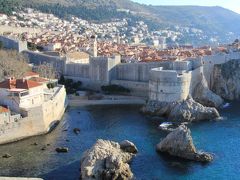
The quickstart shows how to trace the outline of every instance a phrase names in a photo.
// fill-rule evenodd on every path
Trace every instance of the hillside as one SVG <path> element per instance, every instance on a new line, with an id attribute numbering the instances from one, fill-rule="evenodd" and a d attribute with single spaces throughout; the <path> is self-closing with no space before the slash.
<path id="1" fill-rule="evenodd" d="M 219 31 L 224 31 L 224 30 L 228 31 L 239 32 L 240 28 L 240 15 L 232 11 L 217 6 L 215 7 L 190 6 L 189 6 L 151 6 L 153 7 L 149 7 L 154 15 L 158 18 L 159 21 L 164 22 L 169 22 L 172 24 L 178 24 L 184 26 L 191 26 L 199 28 L 201 28 L 214 31 L 214 30 Z"/>
<path id="2" fill-rule="evenodd" d="M 240 32 L 240 15 L 229 10 L 219 7 L 212 7 L 190 6 L 150 6 L 144 5 L 127 0 L 20 0 L 25 5 L 38 8 L 42 10 L 49 11 L 59 15 L 70 14 L 81 16 L 88 19 L 95 20 L 99 20 L 98 13 L 100 18 L 105 12 L 100 11 L 106 11 L 106 16 L 107 17 L 103 16 L 103 20 L 108 19 L 110 15 L 114 18 L 120 16 L 121 18 L 124 14 L 117 13 L 115 9 L 128 9 L 137 13 L 137 14 L 134 13 L 135 16 L 144 18 L 163 25 L 175 25 L 196 27 L 214 31 L 220 33 L 223 31 L 229 32 L 231 31 L 236 32 Z M 79 11 L 83 10 L 84 9 L 85 13 L 80 13 Z M 61 13 L 56 13 L 57 9 L 59 9 Z M 66 12 L 62 12 L 64 8 Z"/>
<path id="3" fill-rule="evenodd" d="M 151 30 L 158 29 L 164 27 L 173 28 L 177 26 L 197 28 L 203 30 L 206 35 L 216 36 L 225 38 L 230 32 L 234 33 L 233 37 L 238 37 L 240 34 L 240 15 L 232 11 L 219 7 L 187 6 L 158 6 L 144 5 L 127 0 L 0 0 L 0 14 L 4 8 L 5 12 L 6 10 L 5 6 L 1 8 L 1 1 L 3 5 L 8 1 L 14 1 L 20 3 L 20 6 L 34 8 L 47 13 L 51 13 L 63 18 L 73 15 L 80 17 L 87 20 L 98 21 L 108 21 L 113 18 L 130 18 L 134 20 L 143 20 L 148 24 Z M 130 10 L 130 13 L 116 11 L 118 9 L 125 9 Z M 15 8 L 11 7 L 9 11 Z"/>

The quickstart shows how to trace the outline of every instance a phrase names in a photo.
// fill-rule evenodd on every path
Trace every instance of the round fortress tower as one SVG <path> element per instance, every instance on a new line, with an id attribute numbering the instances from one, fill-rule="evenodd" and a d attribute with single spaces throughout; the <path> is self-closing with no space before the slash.
<path id="1" fill-rule="evenodd" d="M 185 69 L 187 70 L 165 70 L 161 67 L 157 68 L 155 68 L 150 71 L 149 90 L 149 99 L 154 101 L 167 102 L 173 102 L 187 99 L 188 96 L 190 91 L 191 77 L 191 73 L 188 72 L 188 68 Z"/>

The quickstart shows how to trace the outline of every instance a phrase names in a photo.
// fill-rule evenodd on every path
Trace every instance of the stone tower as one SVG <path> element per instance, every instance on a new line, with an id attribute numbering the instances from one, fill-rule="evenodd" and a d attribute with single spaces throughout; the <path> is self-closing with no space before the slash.
<path id="1" fill-rule="evenodd" d="M 97 45 L 98 47 L 97 41 L 97 37 L 94 35 L 93 34 L 90 38 L 89 43 L 89 47 L 87 51 L 90 55 L 92 57 L 97 57 L 98 55 L 98 49 Z"/>
<path id="2" fill-rule="evenodd" d="M 97 50 L 98 52 L 97 47 L 97 39 L 95 37 L 93 44 L 93 56 L 96 57 L 98 56 L 98 53 Z"/>
<path id="3" fill-rule="evenodd" d="M 98 52 L 96 51 L 98 51 L 97 46 L 97 38 L 95 37 L 93 38 L 92 47 L 92 52 L 91 53 L 93 57 L 97 57 L 98 56 Z"/>

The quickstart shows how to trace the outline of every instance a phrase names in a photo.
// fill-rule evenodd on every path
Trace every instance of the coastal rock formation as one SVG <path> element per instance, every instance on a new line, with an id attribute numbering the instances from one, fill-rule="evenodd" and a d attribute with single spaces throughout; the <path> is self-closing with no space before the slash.
<path id="1" fill-rule="evenodd" d="M 169 103 L 169 102 L 149 101 L 146 106 L 142 108 L 142 112 L 146 114 L 161 116 L 167 117 L 170 121 L 181 122 L 188 122 L 206 120 L 214 119 L 220 117 L 219 113 L 218 112 L 215 108 L 211 107 L 205 107 L 199 103 L 196 102 L 191 98 L 188 99 L 183 101 Z"/>
<path id="2" fill-rule="evenodd" d="M 66 147 L 58 147 L 57 149 L 56 147 L 56 152 L 61 153 L 66 153 L 70 150 Z"/>
<path id="3" fill-rule="evenodd" d="M 190 130 L 184 125 L 182 125 L 180 126 L 172 132 L 168 134 L 166 138 L 161 141 L 157 146 L 157 151 L 167 153 L 173 156 L 175 156 L 186 159 L 191 160 L 203 162 L 208 162 L 213 160 L 213 156 L 208 153 L 204 152 L 198 152 L 195 147 L 192 139 Z"/>
<path id="4" fill-rule="evenodd" d="M 202 75 L 202 80 L 198 83 L 193 92 L 192 96 L 195 101 L 205 106 L 210 107 L 216 107 L 216 108 L 220 107 L 223 103 L 224 102 L 222 98 L 216 94 L 211 91 L 208 86 L 206 79 Z"/>
<path id="5" fill-rule="evenodd" d="M 127 140 L 125 140 L 120 143 L 120 147 L 123 151 L 131 153 L 136 154 L 138 151 L 137 147 L 131 142 Z"/>
<path id="6" fill-rule="evenodd" d="M 74 128 L 73 131 L 77 136 L 80 132 L 80 129 L 78 128 Z"/>
<path id="7" fill-rule="evenodd" d="M 133 157 L 137 152 L 137 148 L 132 142 L 128 141 L 124 141 L 119 144 L 119 143 L 111 141 L 103 140 L 99 139 L 93 147 L 84 153 L 81 159 L 81 178 L 85 180 L 103 179 L 110 180 L 123 179 L 121 180 L 133 179 L 133 174 L 128 163 L 130 162 Z"/>
<path id="8" fill-rule="evenodd" d="M 4 158 L 8 158 L 13 157 L 9 154 L 7 153 L 2 156 Z"/>
<path id="9" fill-rule="evenodd" d="M 207 107 L 205 107 L 199 103 L 195 102 L 193 99 L 189 99 L 181 102 L 177 102 L 174 107 L 172 107 L 171 111 L 168 117 L 170 119 L 181 121 L 181 122 L 186 121 L 197 121 L 214 119 L 220 117 L 219 113 L 218 112 L 215 108 Z"/>
<path id="10" fill-rule="evenodd" d="M 222 64 L 219 64 L 214 66 L 213 77 L 214 81 L 213 83 L 212 90 L 217 94 L 225 99 L 230 100 L 236 100 L 240 99 L 240 70 L 239 72 L 240 66 L 240 60 L 232 60 L 226 63 Z"/>

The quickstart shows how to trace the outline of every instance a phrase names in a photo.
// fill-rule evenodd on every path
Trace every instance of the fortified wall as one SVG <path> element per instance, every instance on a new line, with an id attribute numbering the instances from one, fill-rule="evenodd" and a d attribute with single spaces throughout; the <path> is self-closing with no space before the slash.
<path id="1" fill-rule="evenodd" d="M 2 144 L 12 142 L 29 137 L 47 133 L 53 126 L 55 124 L 59 121 L 61 120 L 62 116 L 63 115 L 67 104 L 66 101 L 66 94 L 64 86 L 59 86 L 59 90 L 47 101 L 45 102 L 40 106 L 34 107 L 28 110 L 21 109 L 24 115 L 23 117 L 19 119 L 15 119 L 15 120 L 6 124 L 0 125 L 0 144 Z"/>
<path id="2" fill-rule="evenodd" d="M 45 64 L 49 64 L 53 66 L 56 70 L 58 73 L 62 74 L 64 70 L 65 63 L 65 59 L 59 56 L 53 56 L 37 52 L 29 51 L 30 50 L 25 50 L 23 53 L 27 56 L 30 62 L 36 65 Z"/>
<path id="3" fill-rule="evenodd" d="M 190 94 L 191 94 L 203 76 L 206 80 L 210 89 L 211 89 L 214 80 L 213 73 L 214 65 L 225 63 L 232 59 L 240 59 L 240 53 L 238 52 L 222 53 L 195 58 L 188 58 L 183 61 L 168 61 L 148 63 L 121 63 L 121 56 L 110 57 L 91 57 L 89 63 L 80 63 L 68 62 L 67 59 L 59 56 L 53 56 L 26 50 L 23 52 L 28 56 L 31 63 L 38 64 L 46 64 L 44 63 L 52 64 L 60 74 L 64 74 L 65 78 L 70 78 L 77 81 L 81 81 L 85 87 L 97 90 L 103 85 L 115 84 L 123 86 L 131 90 L 133 95 L 148 97 L 153 100 L 160 100 L 169 101 L 185 99 Z M 8 48 L 16 48 L 13 40 L 3 37 L 4 41 L 9 42 Z"/>
<path id="4" fill-rule="evenodd" d="M 9 49 L 15 50 L 19 52 L 21 52 L 28 49 L 27 46 L 27 42 L 25 41 L 21 41 L 13 38 L 0 35 L 0 40 L 3 44 L 4 48 Z"/>
<path id="5" fill-rule="evenodd" d="M 148 97 L 153 100 L 159 100 L 170 101 L 186 99 L 193 91 L 204 76 L 210 88 L 213 83 L 212 73 L 215 64 L 219 64 L 224 63 L 232 59 L 240 59 L 240 53 L 236 52 L 232 52 L 228 54 L 219 54 L 195 58 L 189 58 L 184 61 L 170 61 L 146 63 L 120 63 L 120 60 L 114 61 L 112 59 L 100 57 L 91 59 L 89 64 L 84 64 L 74 63 L 65 65 L 65 77 L 82 81 L 85 86 L 91 88 L 100 89 L 101 85 L 110 84 L 115 84 L 123 86 L 131 90 L 133 95 Z M 112 62 L 112 66 L 108 64 Z"/>
<path id="6" fill-rule="evenodd" d="M 232 52 L 228 54 L 221 54 L 196 58 L 189 58 L 184 61 L 177 61 L 173 62 L 172 66 L 167 69 L 163 67 L 154 68 L 150 71 L 149 88 L 149 99 L 155 101 L 169 102 L 173 102 L 182 100 L 186 100 L 189 95 L 191 95 L 197 86 L 202 80 L 202 79 L 206 79 L 210 90 L 214 82 L 213 74 L 214 64 L 220 64 L 225 63 L 231 60 L 240 58 L 240 52 Z"/>
<path id="7" fill-rule="evenodd" d="M 116 56 L 112 57 L 93 57 L 91 58 L 89 63 L 87 64 L 73 63 L 66 63 L 65 65 L 65 69 L 64 74 L 66 78 L 70 78 L 74 80 L 78 80 L 82 82 L 85 87 L 94 89 L 99 90 L 102 85 L 106 85 L 110 84 L 112 80 L 117 78 L 117 71 L 116 67 L 121 63 L 121 57 L 119 56 Z"/>
<path id="8" fill-rule="evenodd" d="M 121 59 L 119 55 L 111 58 L 103 57 L 91 58 L 89 64 L 71 63 L 67 63 L 65 66 L 65 71 L 64 73 L 66 78 L 70 78 L 76 80 L 80 80 L 85 87 L 94 89 L 99 90 L 102 85 L 114 84 L 123 86 L 131 90 L 132 94 L 139 96 L 143 96 L 148 97 L 148 89 L 149 73 L 152 68 L 155 68 L 161 66 L 165 66 L 163 67 L 168 68 L 172 65 L 168 62 L 141 63 L 121 63 Z"/>

